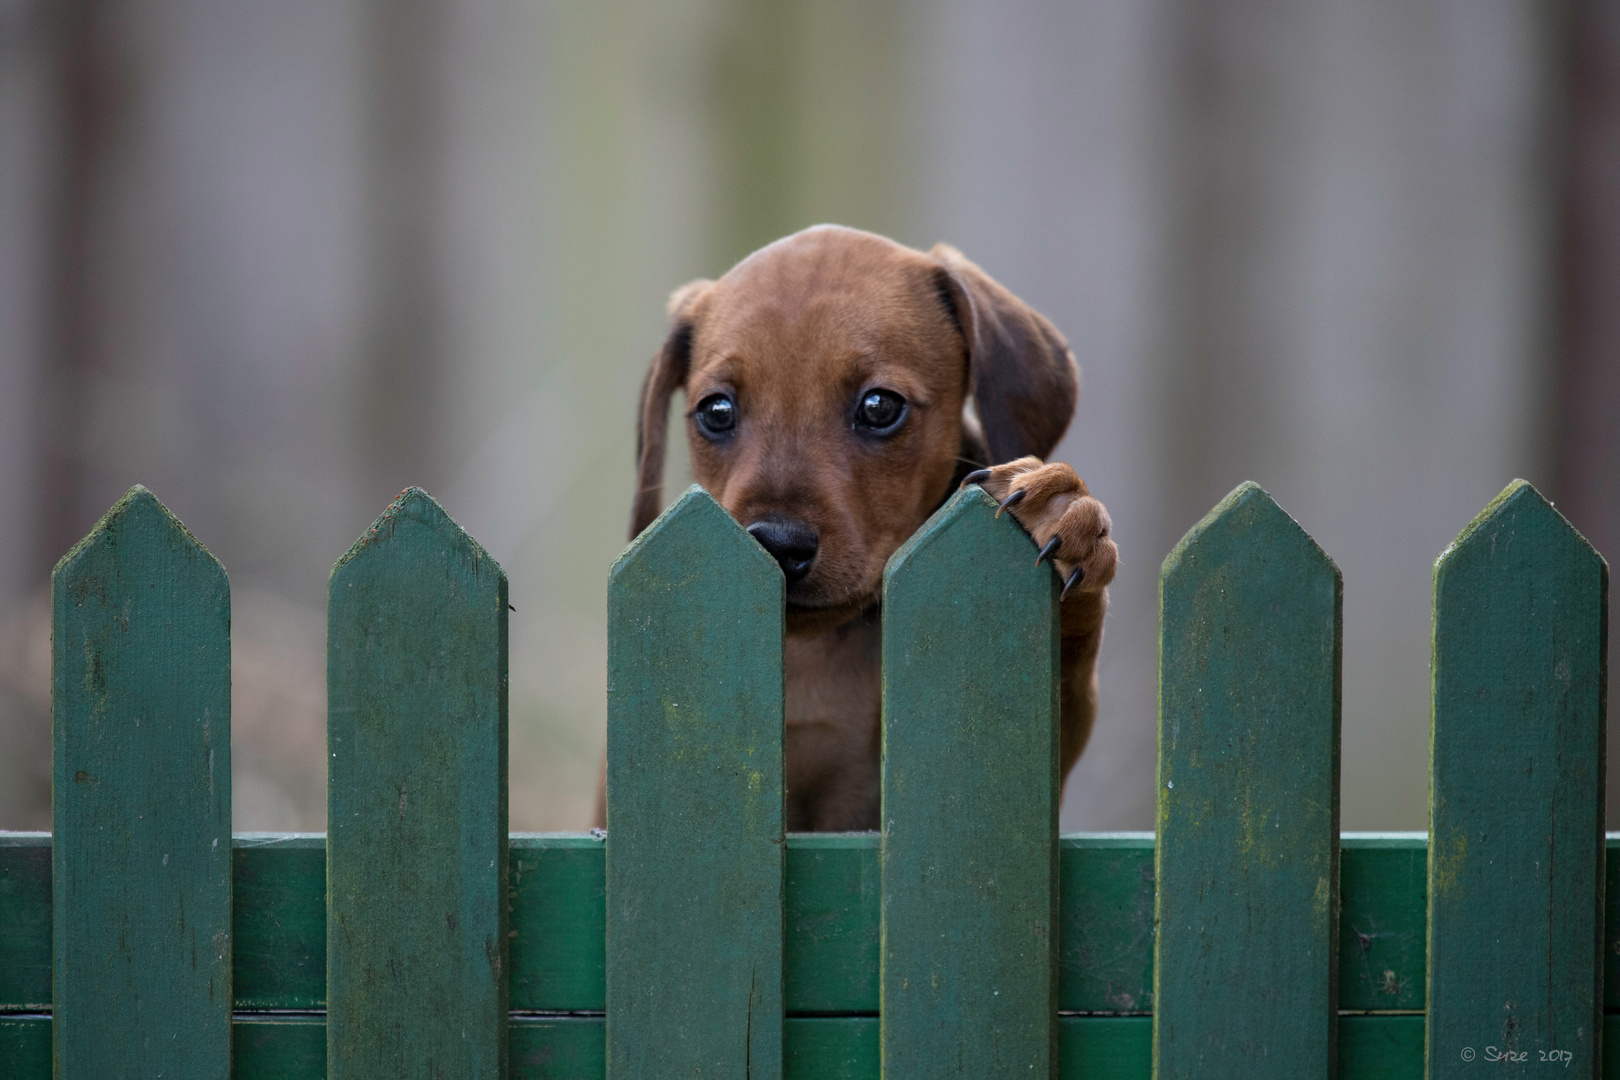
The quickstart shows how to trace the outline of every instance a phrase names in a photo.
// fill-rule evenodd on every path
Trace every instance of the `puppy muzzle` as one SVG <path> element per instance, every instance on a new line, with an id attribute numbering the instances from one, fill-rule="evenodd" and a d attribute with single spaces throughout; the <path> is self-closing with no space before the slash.
<path id="1" fill-rule="evenodd" d="M 813 527 L 799 520 L 777 517 L 770 517 L 749 524 L 746 529 L 779 564 L 790 588 L 810 574 L 818 549 L 818 534 Z"/>

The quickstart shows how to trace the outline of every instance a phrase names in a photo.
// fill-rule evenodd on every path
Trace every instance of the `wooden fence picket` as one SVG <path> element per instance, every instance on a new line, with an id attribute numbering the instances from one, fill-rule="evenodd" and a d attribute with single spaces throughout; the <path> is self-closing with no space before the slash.
<path id="1" fill-rule="evenodd" d="M 1203 1080 L 1332 1077 L 1336 1064 L 1341 582 L 1335 563 L 1262 489 L 1247 482 L 1216 506 L 1167 557 L 1161 579 L 1160 708 L 1156 869 L 1158 938 L 1154 974 L 1153 1061 L 1157 1080 Z"/>
<path id="2" fill-rule="evenodd" d="M 230 1072 L 232 983 L 231 913 L 230 600 L 226 571 L 149 491 L 136 486 L 59 563 L 53 575 L 52 687 L 54 718 L 53 799 L 53 1045 L 58 1077 L 154 1077 L 223 1080 Z"/>
<path id="3" fill-rule="evenodd" d="M 1604 894 L 1604 713 L 1607 568 L 1600 556 L 1532 486 L 1518 480 L 1497 496 L 1440 557 L 1435 567 L 1429 879 L 1427 1067 L 1430 1080 L 1481 1075 L 1542 1075 L 1552 1064 L 1562 1076 L 1601 1076 L 1602 973 Z"/>
<path id="4" fill-rule="evenodd" d="M 607 1076 L 613 1080 L 703 1077 L 707 1080 L 779 1080 L 783 1067 L 783 890 L 784 872 L 782 659 L 784 581 L 777 563 L 702 489 L 694 486 L 633 542 L 610 571 L 608 602 L 607 943 Z"/>
<path id="5" fill-rule="evenodd" d="M 1530 485 L 1515 481 L 1467 527 L 1434 566 L 1430 834 L 1339 835 L 1341 577 L 1331 559 L 1255 484 L 1242 484 L 1184 537 L 1162 568 L 1156 833 L 1058 835 L 1058 582 L 1021 529 L 977 487 L 958 493 L 889 561 L 883 591 L 881 833 L 784 834 L 783 576 L 775 563 L 708 494 L 694 486 L 623 553 L 609 579 L 607 835 L 507 832 L 507 582 L 502 569 L 421 490 L 403 492 L 334 569 L 329 587 L 328 834 L 230 834 L 230 590 L 223 568 L 148 491 L 134 487 L 62 561 L 53 576 L 53 833 L 0 833 L 0 1077 L 571 1080 L 847 1080 L 1026 1077 L 1114 1080 L 1467 1080 L 1478 1074 L 1620 1076 L 1620 854 L 1620 833 L 1604 836 L 1608 568 L 1596 551 Z"/>
<path id="6" fill-rule="evenodd" d="M 976 486 L 958 493 L 892 557 L 885 572 L 883 642 L 881 1061 L 887 1077 L 1054 1077 L 1057 1051 L 1058 751 L 1058 582 L 1050 566 L 1036 566 L 1034 545 L 1010 517 L 995 518 L 995 501 Z"/>
<path id="7" fill-rule="evenodd" d="M 412 487 L 395 501 L 333 569 L 328 621 L 327 1069 L 331 1080 L 394 1078 L 505 1080 L 508 1042 L 507 750 L 508 592 L 503 569 L 424 492 Z"/>

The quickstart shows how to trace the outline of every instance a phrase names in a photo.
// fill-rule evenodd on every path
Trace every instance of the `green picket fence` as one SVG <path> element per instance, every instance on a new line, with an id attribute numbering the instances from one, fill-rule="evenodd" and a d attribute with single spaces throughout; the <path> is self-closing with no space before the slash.
<path id="1" fill-rule="evenodd" d="M 1436 563 L 1430 836 L 1339 834 L 1340 575 L 1332 561 L 1261 489 L 1244 484 L 1193 529 L 1166 561 L 1162 580 L 1157 834 L 1058 836 L 1056 581 L 1025 535 L 976 488 L 956 495 L 891 561 L 885 579 L 882 833 L 783 835 L 781 577 L 775 565 L 713 500 L 694 487 L 625 552 L 609 581 L 609 832 L 596 836 L 507 834 L 507 609 L 505 573 L 427 495 L 412 489 L 392 505 L 333 570 L 329 614 L 329 835 L 231 835 L 229 587 L 222 567 L 147 491 L 133 489 L 54 573 L 54 834 L 0 834 L 0 1077 L 98 1078 L 680 1078 L 1315 1077 L 1619 1076 L 1620 1012 L 1620 861 L 1603 861 L 1606 565 L 1539 493 L 1518 482 L 1488 506 Z"/>

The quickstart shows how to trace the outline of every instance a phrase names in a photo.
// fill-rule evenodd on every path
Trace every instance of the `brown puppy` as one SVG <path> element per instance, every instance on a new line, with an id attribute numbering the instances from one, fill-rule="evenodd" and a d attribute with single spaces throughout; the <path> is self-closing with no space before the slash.
<path id="1" fill-rule="evenodd" d="M 787 828 L 794 831 L 875 829 L 879 826 L 880 592 L 885 562 L 967 478 L 999 500 L 1023 492 L 1008 508 L 1055 564 L 1067 587 L 1062 609 L 1062 771 L 1065 778 L 1085 746 L 1096 712 L 1096 660 L 1106 602 L 1117 559 L 1107 514 L 1068 465 L 1043 462 L 1072 420 L 1078 375 L 1066 343 L 1051 324 L 946 244 L 924 254 L 873 234 L 823 225 L 785 238 L 749 256 L 716 282 L 696 281 L 676 290 L 669 304 L 673 330 L 648 371 L 639 407 L 638 477 L 630 536 L 643 530 L 660 511 L 667 410 L 674 390 L 683 389 L 694 477 L 779 561 L 787 581 L 785 664 Z"/>

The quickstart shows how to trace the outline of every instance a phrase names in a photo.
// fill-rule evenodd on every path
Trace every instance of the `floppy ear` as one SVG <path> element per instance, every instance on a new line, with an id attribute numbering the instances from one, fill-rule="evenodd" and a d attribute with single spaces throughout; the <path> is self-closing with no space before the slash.
<path id="1" fill-rule="evenodd" d="M 693 307 L 713 282 L 698 279 L 681 287 L 670 296 L 668 309 L 672 322 L 670 334 L 650 365 L 642 386 L 638 409 L 637 434 L 637 486 L 633 503 L 630 536 L 632 540 L 656 518 L 662 507 L 662 483 L 666 448 L 669 402 L 675 390 L 685 384 L 690 364 Z"/>
<path id="2" fill-rule="evenodd" d="M 1048 320 L 1001 286 L 949 244 L 937 244 L 929 253 L 940 267 L 939 288 L 967 344 L 969 390 L 974 401 L 989 456 L 988 464 L 1000 464 L 1029 454 L 1045 459 L 1062 437 L 1073 416 L 1078 394 L 1078 369 L 1065 339 Z"/>

